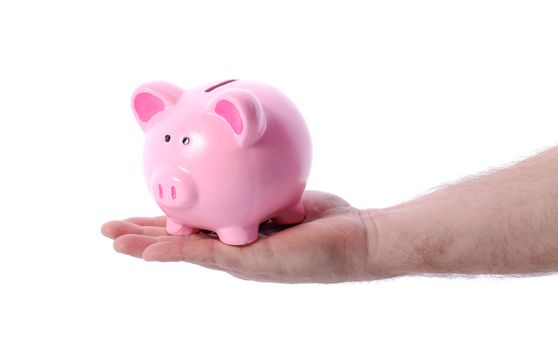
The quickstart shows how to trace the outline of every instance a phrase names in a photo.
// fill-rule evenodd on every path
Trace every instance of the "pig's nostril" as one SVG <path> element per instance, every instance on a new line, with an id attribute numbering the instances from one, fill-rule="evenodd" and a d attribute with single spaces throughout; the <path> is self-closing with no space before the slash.
<path id="1" fill-rule="evenodd" d="M 172 199 L 176 199 L 176 189 L 173 185 L 171 188 L 171 193 Z"/>
<path id="2" fill-rule="evenodd" d="M 159 198 L 163 198 L 163 190 L 161 184 L 159 184 L 158 187 L 159 194 Z"/>

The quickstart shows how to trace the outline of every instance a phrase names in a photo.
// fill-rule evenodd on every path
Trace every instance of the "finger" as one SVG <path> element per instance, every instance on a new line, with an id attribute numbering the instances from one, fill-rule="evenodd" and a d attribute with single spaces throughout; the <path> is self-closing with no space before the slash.
<path id="1" fill-rule="evenodd" d="M 118 252 L 136 257 L 141 257 L 143 252 L 148 246 L 157 242 L 157 238 L 155 237 L 146 236 L 133 234 L 127 234 L 116 238 L 113 245 L 114 249 Z"/>
<path id="2" fill-rule="evenodd" d="M 134 234 L 148 236 L 163 236 L 168 235 L 165 227 L 151 226 L 141 226 L 131 222 L 125 221 L 111 221 L 104 224 L 101 228 L 101 232 L 106 236 L 113 239 L 125 234 Z"/>
<path id="3" fill-rule="evenodd" d="M 168 239 L 161 239 L 156 243 L 151 245 L 144 250 L 142 257 L 148 261 L 160 261 L 164 262 L 179 261 L 184 261 L 201 265 L 218 266 L 226 270 L 231 270 L 242 269 L 244 265 L 242 253 L 243 248 L 254 246 L 258 241 L 249 246 L 242 247 L 226 245 L 218 240 L 207 237 L 207 239 L 191 241 Z M 246 261 L 247 265 L 251 263 L 256 264 L 256 262 L 250 262 Z"/>
<path id="4" fill-rule="evenodd" d="M 197 252 L 205 255 L 197 257 L 192 253 L 186 256 L 181 251 L 183 244 L 192 244 L 191 241 L 187 243 L 181 242 L 164 237 L 164 239 L 159 238 L 158 243 L 152 244 L 143 251 L 142 257 L 147 261 L 171 262 L 176 261 L 182 261 L 194 263 L 205 268 L 228 272 L 227 269 L 224 268 L 215 264 L 210 255 L 202 253 L 203 249 Z M 215 239 L 201 235 L 199 239 L 206 239 L 215 241 Z M 195 238 L 195 235 L 190 236 Z"/>
<path id="5" fill-rule="evenodd" d="M 143 251 L 143 258 L 148 261 L 160 261 L 164 262 L 177 261 L 184 261 L 215 269 L 228 271 L 240 268 L 241 256 L 241 247 L 228 245 L 223 243 L 216 239 L 200 234 L 198 239 L 181 241 L 169 239 L 160 239 L 156 244 L 152 244 Z"/>
<path id="6" fill-rule="evenodd" d="M 320 238 L 319 233 L 315 231 L 312 224 L 304 224 L 284 230 L 271 237 L 261 238 L 257 241 L 247 246 L 229 246 L 216 239 L 210 239 L 190 241 L 165 240 L 148 246 L 144 251 L 142 257 L 148 261 L 184 261 L 214 268 L 260 280 L 281 278 L 281 276 L 305 275 L 305 269 L 320 264 L 327 265 L 325 259 L 330 255 L 323 241 L 328 237 Z M 299 227 L 305 226 L 306 230 Z M 309 232 L 302 232 L 309 229 Z"/>
<path id="7" fill-rule="evenodd" d="M 148 236 L 137 234 L 125 234 L 116 238 L 113 246 L 116 251 L 136 257 L 142 257 L 143 251 L 148 247 L 159 242 L 172 242 L 193 241 L 203 239 L 209 239 L 209 237 L 197 234 L 193 234 L 186 236 L 157 236 L 159 237 L 152 236 Z"/>
<path id="8" fill-rule="evenodd" d="M 166 225 L 166 216 L 160 216 L 158 217 L 131 217 L 124 220 L 124 221 L 133 223 L 137 225 L 144 226 L 148 226 L 165 227 Z"/>
<path id="9" fill-rule="evenodd" d="M 163 262 L 180 261 L 185 261 L 200 264 L 211 265 L 211 266 L 215 265 L 213 253 L 213 245 L 216 240 L 207 237 L 207 239 L 189 240 L 173 240 L 171 239 L 161 240 L 156 243 L 151 245 L 144 250 L 142 257 L 147 261 L 159 261 Z"/>
<path id="10" fill-rule="evenodd" d="M 351 208 L 350 204 L 343 199 L 335 195 L 329 193 L 317 191 L 305 191 L 302 198 L 306 216 L 305 222 L 313 221 L 319 218 L 334 214 L 338 214 L 340 210 L 348 210 Z"/>

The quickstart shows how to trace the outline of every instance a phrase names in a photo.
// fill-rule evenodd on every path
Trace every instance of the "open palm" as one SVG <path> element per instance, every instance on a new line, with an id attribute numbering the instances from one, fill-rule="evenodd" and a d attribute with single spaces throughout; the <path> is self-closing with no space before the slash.
<path id="1" fill-rule="evenodd" d="M 164 216 L 150 218 L 136 217 L 120 221 L 107 222 L 101 229 L 104 235 L 114 239 L 114 249 L 120 252 L 150 261 L 184 261 L 227 272 L 234 276 L 244 279 L 279 282 L 337 282 L 370 279 L 370 261 L 375 249 L 376 231 L 366 211 L 354 208 L 337 196 L 322 192 L 306 191 L 302 197 L 307 216 L 303 223 L 291 227 L 274 225 L 265 222 L 260 229 L 260 239 L 250 245 L 242 246 L 232 246 L 222 243 L 211 234 L 197 233 L 186 236 L 171 236 L 167 234 L 165 226 L 166 220 Z M 270 234 L 278 229 L 282 230 Z"/>

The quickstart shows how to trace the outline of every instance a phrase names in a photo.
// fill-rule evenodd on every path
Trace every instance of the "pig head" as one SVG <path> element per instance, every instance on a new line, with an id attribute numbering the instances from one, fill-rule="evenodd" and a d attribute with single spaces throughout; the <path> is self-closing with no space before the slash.
<path id="1" fill-rule="evenodd" d="M 215 176 L 209 174 L 213 163 L 226 161 L 227 152 L 233 149 L 247 148 L 256 143 L 263 134 L 266 127 L 266 121 L 262 107 L 257 98 L 250 91 L 239 88 L 225 89 L 210 97 L 197 91 L 188 91 L 166 82 L 151 82 L 138 87 L 132 97 L 132 107 L 136 119 L 146 136 L 144 150 L 144 174 L 152 195 L 162 209 L 172 220 L 173 214 L 194 207 L 200 199 L 200 182 L 208 182 L 197 177 Z"/>

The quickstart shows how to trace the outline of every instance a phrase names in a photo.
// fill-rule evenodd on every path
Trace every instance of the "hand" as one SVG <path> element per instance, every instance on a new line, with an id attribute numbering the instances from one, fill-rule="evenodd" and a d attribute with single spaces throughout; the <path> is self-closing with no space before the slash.
<path id="1" fill-rule="evenodd" d="M 150 218 L 131 218 L 121 221 L 113 221 L 105 223 L 101 230 L 104 235 L 114 239 L 114 249 L 119 252 L 150 261 L 184 261 L 227 272 L 232 275 L 244 279 L 263 281 L 292 283 L 301 282 L 337 282 L 373 279 L 373 262 L 376 248 L 377 232 L 368 211 L 356 209 L 337 196 L 323 192 L 307 191 L 302 198 L 307 215 L 303 223 L 283 229 L 270 235 L 260 234 L 260 238 L 254 243 L 244 246 L 229 246 L 208 234 L 197 233 L 186 236 L 171 236 L 167 234 L 165 227 L 166 220 L 165 216 Z M 260 230 L 269 228 L 269 224 L 263 224 Z"/>

